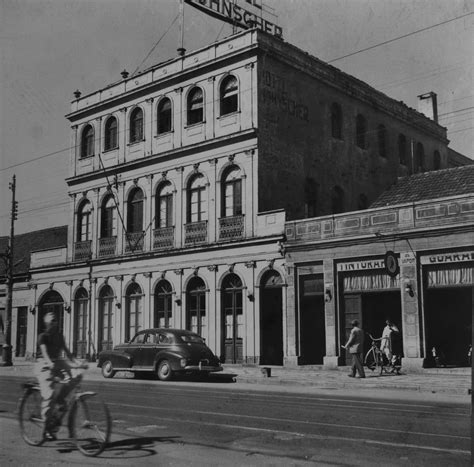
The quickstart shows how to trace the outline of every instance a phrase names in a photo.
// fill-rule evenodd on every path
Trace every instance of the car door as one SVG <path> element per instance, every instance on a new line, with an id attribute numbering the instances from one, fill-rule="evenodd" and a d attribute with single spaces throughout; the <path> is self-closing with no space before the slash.
<path id="1" fill-rule="evenodd" d="M 157 333 L 153 331 L 149 331 L 146 338 L 143 343 L 141 349 L 140 356 L 143 367 L 150 369 L 152 369 L 154 364 L 155 358 L 157 351 L 158 341 L 158 337 Z"/>
<path id="2" fill-rule="evenodd" d="M 143 359 L 142 350 L 143 344 L 146 338 L 146 332 L 137 333 L 130 343 L 128 347 L 127 352 L 131 355 L 132 359 L 132 365 L 134 368 L 143 366 L 142 359 Z"/>

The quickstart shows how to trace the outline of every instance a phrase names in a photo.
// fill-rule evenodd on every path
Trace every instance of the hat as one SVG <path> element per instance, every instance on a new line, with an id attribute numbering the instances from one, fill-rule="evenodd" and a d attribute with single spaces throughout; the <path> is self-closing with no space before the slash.
<path id="1" fill-rule="evenodd" d="M 354 326 L 358 326 L 359 324 L 358 320 L 352 320 L 351 325 Z"/>

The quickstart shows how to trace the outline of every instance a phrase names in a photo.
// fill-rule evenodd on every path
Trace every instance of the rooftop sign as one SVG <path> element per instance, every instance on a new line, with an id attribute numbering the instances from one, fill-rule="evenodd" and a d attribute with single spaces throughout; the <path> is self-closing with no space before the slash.
<path id="1" fill-rule="evenodd" d="M 271 22 L 266 20 L 261 16 L 246 9 L 236 3 L 235 0 L 184 0 L 187 4 L 191 5 L 209 15 L 226 22 L 247 29 L 255 27 L 278 37 L 282 37 L 282 28 Z M 245 0 L 246 3 L 261 11 L 262 11 L 262 0 Z"/>

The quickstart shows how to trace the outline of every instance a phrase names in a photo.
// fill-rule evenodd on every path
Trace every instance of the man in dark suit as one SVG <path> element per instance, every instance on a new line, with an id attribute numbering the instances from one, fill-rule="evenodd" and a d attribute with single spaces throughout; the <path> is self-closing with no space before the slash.
<path id="1" fill-rule="evenodd" d="M 365 378 L 365 372 L 363 366 L 363 354 L 364 334 L 363 330 L 359 327 L 359 323 L 357 320 L 353 320 L 351 324 L 353 328 L 352 329 L 348 340 L 346 344 L 341 347 L 348 349 L 352 357 L 351 374 L 347 375 L 350 377 L 356 377 L 356 371 L 358 372 L 360 378 Z"/>

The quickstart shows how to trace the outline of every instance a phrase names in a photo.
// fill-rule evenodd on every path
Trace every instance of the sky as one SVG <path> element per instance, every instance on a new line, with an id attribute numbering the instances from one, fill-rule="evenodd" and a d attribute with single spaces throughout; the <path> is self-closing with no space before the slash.
<path id="1" fill-rule="evenodd" d="M 69 200 L 65 181 L 69 168 L 70 126 L 64 116 L 69 112 L 74 90 L 78 89 L 85 95 L 120 79 L 120 72 L 125 69 L 132 73 L 174 57 L 180 44 L 179 20 L 179 0 L 0 0 L 0 235 L 9 235 L 11 198 L 9 183 L 16 174 L 16 198 L 19 204 L 18 219 L 15 224 L 15 234 L 67 224 Z M 474 57 L 474 0 L 264 0 L 267 19 L 282 26 L 284 40 L 364 81 L 393 98 L 417 109 L 417 95 L 432 91 L 438 94 L 440 124 L 447 127 L 451 148 L 474 159 L 474 92 L 473 79 Z M 185 9 L 184 46 L 189 52 L 232 34 L 232 27 L 187 5 Z M 245 0 L 235 0 L 243 5 Z"/>

